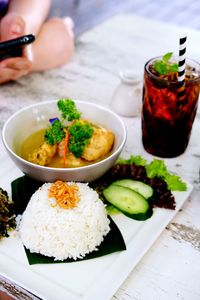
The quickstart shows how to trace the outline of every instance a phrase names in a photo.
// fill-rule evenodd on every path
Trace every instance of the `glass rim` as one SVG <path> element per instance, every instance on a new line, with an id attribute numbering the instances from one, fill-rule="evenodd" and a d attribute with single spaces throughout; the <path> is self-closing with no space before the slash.
<path id="1" fill-rule="evenodd" d="M 166 83 L 175 84 L 179 83 L 179 81 L 177 80 L 172 80 L 172 81 L 162 78 L 161 78 L 153 73 L 149 70 L 150 63 L 156 60 L 161 59 L 162 59 L 162 56 L 157 56 L 148 60 L 145 64 L 144 69 L 148 75 L 149 75 L 153 78 L 157 80 L 162 81 Z M 196 64 L 197 67 L 198 65 L 198 70 L 196 70 L 198 77 L 191 79 L 187 80 L 185 83 L 185 84 L 190 83 L 192 83 L 200 80 L 200 64 L 197 60 L 186 57 L 186 65 L 188 61 L 189 62 Z M 178 63 L 178 56 L 174 55 L 173 57 L 172 55 L 172 61 L 174 57 Z M 188 64 L 189 66 L 191 65 L 189 64 Z"/>

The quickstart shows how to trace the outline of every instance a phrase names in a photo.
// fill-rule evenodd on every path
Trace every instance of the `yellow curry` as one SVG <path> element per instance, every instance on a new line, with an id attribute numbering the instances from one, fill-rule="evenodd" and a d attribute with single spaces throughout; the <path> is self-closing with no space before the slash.
<path id="1" fill-rule="evenodd" d="M 114 142 L 114 136 L 113 132 L 81 118 L 81 114 L 78 110 L 75 103 L 72 99 L 60 99 L 57 103 L 58 109 L 60 112 L 60 118 L 57 117 L 49 119 L 49 126 L 45 129 L 39 130 L 31 135 L 22 143 L 19 155 L 26 160 L 38 165 L 59 168 L 68 168 L 79 167 L 94 163 L 107 157 L 112 149 Z"/>
<path id="2" fill-rule="evenodd" d="M 88 144 L 85 147 L 81 157 L 76 157 L 71 151 L 70 153 L 69 148 L 66 152 L 64 149 L 65 139 L 55 145 L 51 145 L 46 142 L 44 138 L 46 129 L 40 130 L 32 134 L 25 139 L 21 146 L 19 150 L 19 155 L 26 160 L 36 164 L 49 167 L 62 168 L 64 167 L 69 168 L 79 167 L 95 163 L 105 158 L 110 155 L 114 142 L 114 133 L 104 128 L 94 125 L 93 128 L 93 133 Z"/>

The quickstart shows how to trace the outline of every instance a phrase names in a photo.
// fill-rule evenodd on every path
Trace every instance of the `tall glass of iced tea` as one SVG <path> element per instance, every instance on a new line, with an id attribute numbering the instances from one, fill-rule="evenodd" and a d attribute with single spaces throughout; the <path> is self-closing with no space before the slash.
<path id="1" fill-rule="evenodd" d="M 178 73 L 171 68 L 173 70 L 163 75 L 155 70 L 155 62 L 156 62 L 163 58 L 158 57 L 150 60 L 145 64 L 144 77 L 143 102 L 142 117 L 142 137 L 144 148 L 150 153 L 157 156 L 165 158 L 175 157 L 183 153 L 188 145 L 193 123 L 196 113 L 200 88 L 200 65 L 196 62 L 192 60 L 186 59 L 185 78 L 184 85 L 181 87 L 178 81 Z"/>

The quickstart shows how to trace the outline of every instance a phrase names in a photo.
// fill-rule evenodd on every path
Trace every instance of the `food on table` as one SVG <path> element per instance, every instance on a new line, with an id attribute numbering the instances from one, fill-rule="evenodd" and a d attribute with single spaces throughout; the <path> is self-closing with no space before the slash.
<path id="1" fill-rule="evenodd" d="M 86 184 L 82 183 L 66 182 L 58 181 L 54 183 L 45 183 L 33 194 L 22 217 L 19 227 L 19 232 L 24 246 L 32 252 L 38 253 L 50 257 L 54 257 L 54 260 L 64 260 L 68 258 L 78 259 L 83 257 L 90 252 L 98 250 L 98 247 L 102 242 L 107 234 L 110 230 L 109 221 L 103 202 L 99 198 L 97 193 Z"/>
<path id="2" fill-rule="evenodd" d="M 105 129 L 106 128 L 98 127 L 96 126 L 95 128 L 93 125 L 93 134 L 88 145 L 85 147 L 83 152 L 82 157 L 83 158 L 88 161 L 94 161 L 100 158 L 100 157 L 104 157 L 112 148 L 114 141 L 114 136 L 112 132 Z"/>
<path id="3" fill-rule="evenodd" d="M 73 208 L 77 206 L 80 199 L 79 196 L 79 190 L 77 184 L 70 184 L 70 185 L 62 181 L 58 180 L 54 183 L 53 183 L 49 189 L 48 197 L 54 199 L 53 203 L 51 203 L 51 206 L 54 207 L 57 205 L 61 207 L 62 208 L 69 209 Z"/>
<path id="4" fill-rule="evenodd" d="M 149 199 L 153 195 L 153 191 L 152 187 L 140 181 L 138 181 L 130 179 L 121 179 L 123 180 L 118 180 L 113 182 L 113 185 L 126 187 L 129 188 L 142 195 L 145 199 Z"/>
<path id="5" fill-rule="evenodd" d="M 142 136 L 144 148 L 151 154 L 162 157 L 174 157 L 183 153 L 188 145 L 193 123 L 196 113 L 200 88 L 199 65 L 193 61 L 186 60 L 185 79 L 184 84 L 178 81 L 178 65 L 172 61 L 171 62 L 172 53 L 168 53 L 160 59 L 152 59 L 145 65 L 144 80 L 143 105 L 142 118 L 142 128 L 143 136 Z"/>
<path id="6" fill-rule="evenodd" d="M 19 152 L 20 156 L 31 162 L 42 166 L 57 167 L 80 167 L 86 165 L 91 164 L 103 159 L 109 155 L 112 149 L 114 142 L 114 136 L 113 132 L 102 127 L 97 124 L 93 124 L 88 120 L 81 119 L 81 114 L 77 109 L 73 100 L 69 99 L 62 99 L 58 101 L 58 107 L 61 112 L 62 121 L 56 117 L 50 120 L 50 126 L 46 129 L 40 130 L 32 134 L 24 141 Z"/>
<path id="7" fill-rule="evenodd" d="M 141 189 L 137 187 L 136 191 L 143 195 L 149 190 L 149 199 L 147 196 L 149 204 L 151 208 L 156 207 L 171 209 L 175 209 L 176 206 L 175 199 L 171 191 L 186 191 L 187 187 L 185 183 L 181 180 L 181 178 L 174 174 L 169 172 L 163 160 L 155 159 L 149 163 L 142 157 L 138 155 L 131 155 L 129 159 L 119 159 L 117 163 L 103 176 L 97 180 L 90 183 L 90 186 L 96 190 L 103 201 L 105 201 L 105 198 L 103 194 L 104 190 L 111 184 L 116 185 L 117 183 L 130 188 L 133 183 L 130 184 L 129 180 L 133 180 L 140 181 L 140 183 L 137 183 L 138 186 L 144 183 L 149 186 L 146 192 L 146 186 Z M 107 209 L 109 213 L 114 211 L 116 214 L 116 209 L 109 205 Z M 153 194 L 151 197 L 151 187 L 153 190 Z"/>
<path id="8" fill-rule="evenodd" d="M 10 230 L 15 229 L 16 225 L 14 210 L 14 203 L 10 200 L 6 191 L 1 188 L 0 189 L 0 239 L 4 237 L 8 237 L 10 235 L 8 234 Z"/>
<path id="9" fill-rule="evenodd" d="M 126 215 L 134 219 L 139 220 L 145 220 L 152 216 L 152 210 L 146 198 L 139 193 L 132 189 L 131 188 L 116 184 L 116 182 L 114 182 L 114 183 L 108 186 L 103 192 L 103 194 L 106 200 Z M 122 181 L 124 180 L 120 180 L 118 181 Z"/>
<path id="10" fill-rule="evenodd" d="M 49 164 L 54 156 L 55 156 L 57 150 L 57 146 L 55 145 L 49 145 L 48 143 L 44 142 L 39 146 L 40 147 L 36 149 L 31 153 L 29 154 L 28 159 L 30 162 L 34 162 L 35 164 L 42 165 L 44 166 Z"/>

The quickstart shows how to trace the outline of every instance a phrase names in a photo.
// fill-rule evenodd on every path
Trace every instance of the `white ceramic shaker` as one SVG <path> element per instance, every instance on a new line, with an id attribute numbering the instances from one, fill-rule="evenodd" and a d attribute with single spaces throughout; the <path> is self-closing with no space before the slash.
<path id="1" fill-rule="evenodd" d="M 142 102 L 142 81 L 140 77 L 136 72 L 127 70 L 128 71 L 121 71 L 119 74 L 121 81 L 121 82 L 117 87 L 113 95 L 111 103 L 111 109 L 117 113 L 118 114 L 127 117 L 135 117 L 139 116 L 141 112 Z"/>

